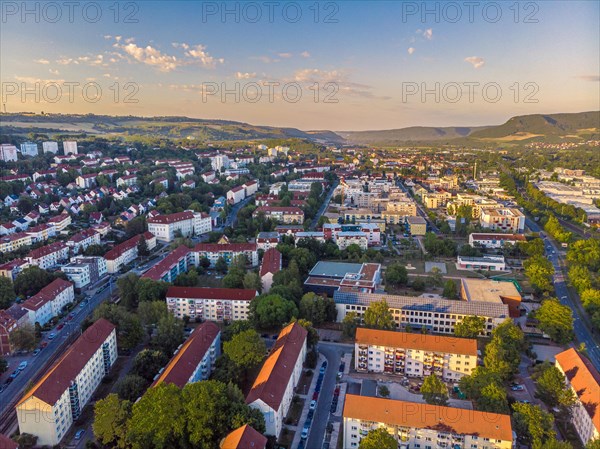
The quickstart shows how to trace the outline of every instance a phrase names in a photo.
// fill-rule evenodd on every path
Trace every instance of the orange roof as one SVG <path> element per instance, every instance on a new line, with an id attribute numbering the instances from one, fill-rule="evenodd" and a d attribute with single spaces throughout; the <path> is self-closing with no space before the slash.
<path id="1" fill-rule="evenodd" d="M 296 362 L 306 342 L 308 332 L 301 326 L 296 323 L 291 323 L 281 331 L 270 353 L 254 383 L 252 388 L 246 399 L 246 403 L 250 404 L 259 399 L 274 410 L 278 410 Z"/>
<path id="2" fill-rule="evenodd" d="M 420 429 L 429 429 L 444 432 L 463 435 L 471 435 L 503 441 L 512 441 L 513 437 L 510 416 L 501 414 L 425 404 L 348 394 L 345 399 L 343 414 L 344 419 L 348 418 Z"/>
<path id="3" fill-rule="evenodd" d="M 575 349 L 571 348 L 556 355 L 555 358 L 582 404 L 590 416 L 596 429 L 600 431 L 600 392 L 600 374 L 587 358 L 582 357 Z"/>
<path id="4" fill-rule="evenodd" d="M 390 331 L 378 330 L 363 328 L 357 328 L 356 335 L 356 343 L 379 346 L 396 347 L 429 351 L 477 356 L 477 339 L 472 339 L 435 335 Z"/>
<path id="5" fill-rule="evenodd" d="M 267 438 L 250 426 L 246 424 L 233 431 L 226 436 L 221 443 L 220 449 L 264 449 L 266 446 Z"/>

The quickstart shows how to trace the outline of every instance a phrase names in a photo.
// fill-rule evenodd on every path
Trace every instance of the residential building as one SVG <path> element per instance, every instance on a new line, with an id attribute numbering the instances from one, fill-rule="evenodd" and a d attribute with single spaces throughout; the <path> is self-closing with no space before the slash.
<path id="1" fill-rule="evenodd" d="M 345 249 L 349 244 L 356 243 L 363 249 L 367 249 L 367 246 L 379 246 L 381 242 L 381 233 L 378 225 L 369 223 L 355 224 L 348 224 L 326 223 L 323 226 L 323 234 L 324 240 L 333 240 L 341 249 Z"/>
<path id="2" fill-rule="evenodd" d="M 79 188 L 84 189 L 88 189 L 94 187 L 96 184 L 96 180 L 97 174 L 93 173 L 89 174 L 85 174 L 81 175 L 76 178 L 76 183 Z"/>
<path id="3" fill-rule="evenodd" d="M 220 443 L 220 449 L 266 449 L 267 438 L 250 426 L 246 424 L 236 429 L 227 435 Z"/>
<path id="4" fill-rule="evenodd" d="M 268 292 L 273 284 L 273 276 L 282 269 L 282 254 L 274 247 L 266 250 L 263 256 L 259 274 L 263 288 L 263 292 Z"/>
<path id="5" fill-rule="evenodd" d="M 14 145 L 6 144 L 0 144 L 0 160 L 4 161 L 5 162 L 17 161 L 17 149 Z"/>
<path id="6" fill-rule="evenodd" d="M 62 240 L 33 250 L 31 250 L 25 258 L 30 265 L 36 265 L 43 269 L 49 269 L 68 259 L 69 253 L 69 249 Z"/>
<path id="7" fill-rule="evenodd" d="M 423 217 L 417 216 L 410 216 L 405 218 L 409 228 L 411 235 L 422 236 L 426 235 L 427 229 L 427 221 Z"/>
<path id="8" fill-rule="evenodd" d="M 506 266 L 504 256 L 489 256 L 477 257 L 457 256 L 457 269 L 471 270 L 494 271 L 506 271 Z"/>
<path id="9" fill-rule="evenodd" d="M 143 238 L 146 240 L 146 244 L 149 250 L 151 250 L 156 247 L 156 238 L 151 232 L 145 232 L 144 234 L 140 234 L 116 246 L 105 254 L 104 257 L 106 261 L 107 271 L 110 274 L 116 273 L 124 266 L 135 260 L 138 256 L 138 244 L 140 239 Z"/>
<path id="10" fill-rule="evenodd" d="M 176 231 L 179 231 L 183 237 L 189 237 L 194 235 L 195 227 L 195 215 L 193 211 L 186 211 L 167 215 L 157 215 L 147 219 L 149 233 L 150 232 L 156 236 L 157 240 L 167 242 L 174 240 Z"/>
<path id="11" fill-rule="evenodd" d="M 229 190 L 226 195 L 228 203 L 233 205 L 238 203 L 244 199 L 245 199 L 245 190 L 243 186 L 238 186 Z"/>
<path id="12" fill-rule="evenodd" d="M 600 439 L 600 412 L 599 408 L 600 396 L 600 374 L 597 370 L 587 358 L 578 353 L 575 349 L 571 348 L 560 353 L 555 356 L 555 365 L 561 372 L 565 376 L 567 385 L 573 392 L 577 401 L 570 411 L 570 420 L 578 435 L 583 444 L 586 445 L 592 441 Z"/>
<path id="13" fill-rule="evenodd" d="M 74 302 L 74 288 L 71 282 L 58 278 L 42 289 L 35 295 L 23 302 L 20 306 L 27 311 L 29 322 L 33 324 L 38 322 L 41 327 L 55 316 L 59 315 L 63 308 L 68 304 Z"/>
<path id="14" fill-rule="evenodd" d="M 231 243 L 222 240 L 220 243 L 198 243 L 193 250 L 195 254 L 195 265 L 198 265 L 200 260 L 203 258 L 207 258 L 211 263 L 211 267 L 215 266 L 218 259 L 222 257 L 229 266 L 237 256 L 245 256 L 250 264 L 250 265 L 254 267 L 258 266 L 258 255 L 256 243 Z"/>
<path id="15" fill-rule="evenodd" d="M 71 216 L 67 213 L 63 213 L 59 215 L 52 218 L 48 220 L 48 224 L 54 228 L 55 233 L 59 233 L 72 223 Z"/>
<path id="16" fill-rule="evenodd" d="M 520 316 L 520 307 L 522 298 L 520 293 L 513 282 L 509 281 L 500 281 L 484 279 L 461 278 L 461 290 L 460 294 L 462 299 L 466 301 L 474 301 L 498 303 L 502 303 L 508 305 L 511 318 L 516 318 Z"/>
<path id="17" fill-rule="evenodd" d="M 482 227 L 503 232 L 518 233 L 523 233 L 525 225 L 525 216 L 519 209 L 513 208 L 499 208 L 497 209 L 487 208 L 481 210 L 481 215 L 479 220 Z"/>
<path id="18" fill-rule="evenodd" d="M 119 177 L 116 182 L 117 187 L 125 187 L 132 186 L 136 184 L 137 184 L 137 175 L 133 174 L 131 175 L 127 175 Z"/>
<path id="19" fill-rule="evenodd" d="M 210 158 L 211 160 L 211 165 L 213 170 L 220 173 L 222 170 L 222 168 L 228 169 L 230 165 L 230 161 L 228 156 L 219 154 L 215 156 Z"/>
<path id="20" fill-rule="evenodd" d="M 24 232 L 31 237 L 32 243 L 45 242 L 50 238 L 55 236 L 56 232 L 55 227 L 45 223 L 29 228 Z"/>
<path id="21" fill-rule="evenodd" d="M 266 426 L 265 434 L 274 436 L 278 438 L 282 429 L 283 421 L 287 414 L 293 398 L 295 388 L 302 375 L 302 367 L 307 353 L 307 331 L 297 323 L 291 323 L 281 331 L 258 375 L 246 399 L 246 403 L 251 407 L 260 410 L 263 414 Z"/>
<path id="22" fill-rule="evenodd" d="M 46 141 L 42 143 L 43 153 L 50 153 L 57 154 L 58 152 L 58 143 L 53 141 Z"/>
<path id="23" fill-rule="evenodd" d="M 66 244 L 71 250 L 73 254 L 77 254 L 81 251 L 83 251 L 92 245 L 100 245 L 101 241 L 100 234 L 93 229 L 88 228 L 74 235 L 68 240 L 67 240 Z"/>
<path id="24" fill-rule="evenodd" d="M 343 412 L 343 449 L 357 449 L 362 438 L 366 436 L 371 429 L 384 428 L 397 440 L 399 449 L 428 448 L 432 449 L 453 448 L 494 449 L 513 449 L 513 433 L 511 425 L 510 415 L 505 415 L 471 410 L 357 395 L 346 394 Z"/>
<path id="25" fill-rule="evenodd" d="M 84 332 L 53 366 L 44 377 L 31 388 L 16 405 L 17 418 L 20 432 L 31 434 L 37 437 L 37 445 L 56 446 L 68 432 L 75 420 L 80 416 L 81 412 L 102 380 L 110 371 L 117 358 L 117 343 L 115 326 L 105 319 L 99 319 Z"/>
<path id="26" fill-rule="evenodd" d="M 244 187 L 246 197 L 250 196 L 254 194 L 258 191 L 259 185 L 258 181 L 254 180 L 253 180 L 244 184 L 242 187 Z"/>
<path id="27" fill-rule="evenodd" d="M 12 352 L 12 347 L 10 343 L 10 334 L 18 328 L 17 321 L 5 310 L 0 310 L 0 355 L 5 356 L 9 356 Z"/>
<path id="28" fill-rule="evenodd" d="M 424 334 L 358 328 L 356 332 L 355 347 L 355 369 L 359 372 L 369 372 L 395 374 L 401 376 L 422 378 L 434 374 L 438 375 L 446 382 L 456 382 L 465 375 L 470 375 L 477 365 L 477 340 Z"/>
<path id="29" fill-rule="evenodd" d="M 265 251 L 271 248 L 275 248 L 278 244 L 280 239 L 279 238 L 279 234 L 276 232 L 259 232 L 256 239 L 257 248 Z"/>
<path id="30" fill-rule="evenodd" d="M 20 145 L 20 151 L 23 156 L 29 156 L 34 157 L 38 155 L 38 147 L 36 143 L 29 142 L 25 142 Z"/>
<path id="31" fill-rule="evenodd" d="M 76 289 L 81 289 L 95 283 L 107 273 L 107 265 L 104 257 L 87 257 L 82 256 L 71 258 L 71 262 L 60 269 L 65 273 L 70 281 L 73 282 Z"/>
<path id="32" fill-rule="evenodd" d="M 469 236 L 469 244 L 473 247 L 483 247 L 489 249 L 499 249 L 507 245 L 515 245 L 520 242 L 525 242 L 526 240 L 525 236 L 521 234 L 510 234 L 492 233 L 488 234 L 476 233 L 471 233 Z"/>
<path id="33" fill-rule="evenodd" d="M 338 290 L 334 292 L 333 297 L 338 311 L 336 320 L 341 323 L 348 312 L 356 312 L 361 321 L 366 309 L 374 302 L 386 301 L 396 324 L 399 329 L 405 329 L 407 325 L 414 329 L 424 328 L 430 332 L 439 333 L 453 334 L 455 325 L 460 322 L 467 316 L 478 316 L 486 319 L 482 335 L 491 335 L 492 330 L 510 317 L 508 305 L 490 302 L 474 301 L 460 301 L 443 299 L 367 293 Z"/>
<path id="34" fill-rule="evenodd" d="M 318 294 L 326 294 L 331 297 L 337 290 L 346 291 L 353 291 L 373 293 L 377 290 L 381 283 L 381 265 L 374 263 L 351 263 L 319 261 L 311 270 L 307 278 L 304 283 L 304 289 Z"/>
<path id="35" fill-rule="evenodd" d="M 182 389 L 186 384 L 200 381 L 207 380 L 215 366 L 216 360 L 221 355 L 221 332 L 219 327 L 215 324 L 211 322 L 205 322 L 194 329 L 190 335 L 186 340 L 175 352 L 173 356 L 165 368 L 160 370 L 151 387 L 155 387 L 161 384 L 173 384 Z"/>
<path id="36" fill-rule="evenodd" d="M 211 288 L 198 287 L 169 287 L 166 297 L 167 308 L 175 317 L 182 319 L 186 316 L 193 320 L 199 321 L 203 320 L 220 321 L 235 321 L 248 319 L 249 304 L 258 294 L 257 290 L 245 289 Z"/>
<path id="37" fill-rule="evenodd" d="M 77 141 L 63 141 L 63 151 L 64 155 L 68 155 L 72 154 L 73 155 L 77 155 L 78 153 Z"/>
<path id="38" fill-rule="evenodd" d="M 32 240 L 31 236 L 24 232 L 18 232 L 13 234 L 7 235 L 0 237 L 0 252 L 4 253 L 8 253 L 17 250 L 17 249 L 25 246 L 29 246 L 32 244 Z"/>
<path id="39" fill-rule="evenodd" d="M 181 274 L 187 272 L 190 266 L 194 265 L 194 256 L 190 249 L 186 245 L 181 245 L 171 252 L 162 260 L 150 268 L 147 272 L 143 274 L 142 278 L 148 278 L 156 281 L 173 282 Z"/>
<path id="40" fill-rule="evenodd" d="M 28 262 L 22 259 L 14 259 L 10 261 L 1 265 L 0 266 L 0 275 L 8 278 L 12 281 L 16 280 L 15 279 L 21 271 L 29 266 Z"/>

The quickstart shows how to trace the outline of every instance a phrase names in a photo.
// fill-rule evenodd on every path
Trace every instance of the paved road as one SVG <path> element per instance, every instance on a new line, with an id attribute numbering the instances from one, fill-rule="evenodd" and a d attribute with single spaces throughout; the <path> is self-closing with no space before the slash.
<path id="1" fill-rule="evenodd" d="M 306 449 L 321 449 L 325 433 L 326 427 L 330 417 L 331 402 L 336 383 L 336 378 L 341 359 L 344 353 L 353 351 L 353 345 L 332 344 L 325 342 L 319 342 L 318 347 L 318 351 L 325 356 L 328 362 L 319 397 L 315 413 L 312 424 L 306 444 Z M 299 431 L 301 431 L 305 423 L 299 423 Z M 315 371 L 317 376 L 319 365 Z"/>
<path id="2" fill-rule="evenodd" d="M 237 216 L 240 210 L 245 206 L 253 199 L 253 194 L 233 206 L 228 214 L 224 223 L 221 227 L 214 229 L 217 230 L 223 230 L 224 228 L 229 226 L 234 227 L 237 220 Z"/>
<path id="3" fill-rule="evenodd" d="M 425 219 L 431 231 L 437 235 L 441 235 L 441 231 L 437 227 L 429 218 L 423 206 L 418 203 L 412 194 L 404 185 L 401 181 L 398 181 L 397 184 L 413 201 L 415 203 L 418 215 Z"/>
<path id="4" fill-rule="evenodd" d="M 333 194 L 339 183 L 337 179 L 329 190 L 322 205 L 321 205 L 311 224 L 310 229 L 313 230 L 315 229 L 321 216 L 323 215 L 329 205 Z"/>
<path id="5" fill-rule="evenodd" d="M 557 245 L 551 238 L 544 237 L 546 256 L 552 263 L 555 270 L 555 274 L 553 279 L 556 295 L 562 304 L 566 305 L 572 310 L 574 321 L 574 329 L 577 342 L 585 344 L 590 359 L 595 367 L 600 370 L 600 344 L 594 335 L 587 316 L 582 308 L 578 299 L 569 291 L 565 274 L 562 270 L 560 253 Z M 542 231 L 536 223 L 528 218 L 526 218 L 526 226 L 534 232 L 538 232 Z"/>

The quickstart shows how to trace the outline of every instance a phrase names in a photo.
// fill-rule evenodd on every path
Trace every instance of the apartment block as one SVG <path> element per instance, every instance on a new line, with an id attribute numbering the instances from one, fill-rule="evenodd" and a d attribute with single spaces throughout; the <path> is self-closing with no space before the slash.
<path id="1" fill-rule="evenodd" d="M 19 232 L 0 237 L 0 251 L 3 253 L 7 253 L 12 252 L 23 246 L 29 246 L 32 244 L 32 240 L 31 236 L 24 232 Z"/>
<path id="2" fill-rule="evenodd" d="M 264 417 L 266 425 L 266 434 L 278 437 L 282 429 L 283 421 L 289 410 L 296 386 L 302 375 L 302 367 L 307 353 L 307 331 L 301 326 L 296 323 L 291 323 L 281 331 L 253 385 L 246 399 L 246 403 L 251 407 L 260 410 Z"/>
<path id="3" fill-rule="evenodd" d="M 167 215 L 157 215 L 152 217 L 147 220 L 148 224 L 148 230 L 160 241 L 169 242 L 175 239 L 175 233 L 180 232 L 183 237 L 189 237 L 206 233 L 211 232 L 212 228 L 212 223 L 210 217 L 206 214 L 200 213 L 196 213 L 192 211 L 186 211 Z"/>
<path id="4" fill-rule="evenodd" d="M 47 269 L 55 267 L 58 264 L 68 259 L 69 253 L 69 249 L 63 242 L 59 241 L 30 251 L 25 258 L 30 265 L 36 265 L 43 269 Z"/>
<path id="5" fill-rule="evenodd" d="M 173 384 L 182 389 L 186 384 L 200 381 L 208 379 L 215 366 L 216 360 L 221 355 L 221 332 L 219 327 L 215 324 L 211 322 L 205 322 L 194 329 L 190 335 L 182 345 L 178 348 L 169 362 L 157 375 L 152 385 L 152 387 L 162 384 Z"/>
<path id="6" fill-rule="evenodd" d="M 302 224 L 304 221 L 304 213 L 301 208 L 295 207 L 264 206 L 259 206 L 253 213 L 253 218 L 257 218 L 259 215 L 263 215 L 265 218 L 270 219 L 283 224 Z"/>
<path id="7" fill-rule="evenodd" d="M 6 144 L 1 144 L 0 147 L 0 160 L 4 161 L 5 162 L 17 161 L 17 149 L 14 145 Z"/>
<path id="8" fill-rule="evenodd" d="M 575 349 L 572 348 L 555 355 L 555 366 L 562 372 L 566 379 L 567 385 L 573 392 L 577 400 L 576 404 L 571 409 L 571 422 L 583 444 L 586 445 L 592 441 L 600 439 L 600 410 L 598 410 L 598 406 L 600 399 L 600 374 L 587 358 L 578 353 Z"/>
<path id="9" fill-rule="evenodd" d="M 35 295 L 23 302 L 20 306 L 27 311 L 29 322 L 33 324 L 37 322 L 42 326 L 54 317 L 58 315 L 66 305 L 74 301 L 74 288 L 71 282 L 58 278 L 42 289 Z"/>
<path id="10" fill-rule="evenodd" d="M 78 153 L 77 141 L 63 141 L 63 151 L 64 155 L 68 155 L 72 154 L 73 155 L 77 155 Z"/>
<path id="11" fill-rule="evenodd" d="M 418 403 L 348 394 L 345 399 L 343 414 L 343 449 L 357 449 L 362 439 L 372 430 L 383 428 L 398 441 L 398 449 L 427 448 L 431 449 L 454 448 L 485 449 L 512 449 L 513 437 L 510 415 L 506 415 Z"/>
<path id="12" fill-rule="evenodd" d="M 22 155 L 25 156 L 29 156 L 34 157 L 38 155 L 38 147 L 36 143 L 29 142 L 25 142 L 20 145 L 20 150 Z"/>
<path id="13" fill-rule="evenodd" d="M 79 188 L 84 189 L 88 189 L 94 187 L 96 184 L 96 180 L 97 174 L 93 173 L 89 174 L 85 174 L 81 175 L 76 178 L 76 183 Z"/>
<path id="14" fill-rule="evenodd" d="M 16 405 L 17 418 L 20 432 L 32 434 L 38 438 L 37 444 L 52 446 L 58 444 L 68 432 L 75 420 L 80 416 L 81 412 L 102 380 L 109 372 L 117 358 L 116 327 L 105 319 L 100 319 L 87 329 L 52 367 L 45 376 L 30 389 Z"/>
<path id="15" fill-rule="evenodd" d="M 195 257 L 195 265 L 198 265 L 201 259 L 206 258 L 211 262 L 211 268 L 215 266 L 218 259 L 222 257 L 229 266 L 236 257 L 242 256 L 246 257 L 251 266 L 255 267 L 258 266 L 258 255 L 256 243 L 230 243 L 222 239 L 221 243 L 216 243 L 212 244 L 208 243 L 203 243 L 197 244 L 193 250 Z"/>
<path id="16" fill-rule="evenodd" d="M 422 236 L 426 235 L 427 229 L 427 221 L 423 217 L 417 216 L 410 216 L 405 219 L 408 224 L 411 235 Z"/>
<path id="17" fill-rule="evenodd" d="M 54 227 L 46 223 L 42 224 L 32 227 L 30 227 L 24 232 L 31 237 L 32 243 L 43 242 L 56 235 L 56 231 Z"/>
<path id="18" fill-rule="evenodd" d="M 46 141 L 42 143 L 42 148 L 44 153 L 50 153 L 57 154 L 58 152 L 58 143 L 54 141 Z"/>
<path id="19" fill-rule="evenodd" d="M 22 259 L 14 259 L 4 264 L 0 265 L 0 276 L 6 277 L 12 281 L 14 281 L 18 275 L 21 271 L 29 266 L 28 262 Z"/>
<path id="20" fill-rule="evenodd" d="M 249 304 L 258 294 L 257 290 L 245 289 L 212 288 L 198 287 L 169 287 L 166 297 L 167 308 L 175 317 L 182 319 L 186 316 L 193 320 L 229 321 L 248 320 Z"/>
<path id="21" fill-rule="evenodd" d="M 226 194 L 227 199 L 228 203 L 233 205 L 238 203 L 244 199 L 245 199 L 246 195 L 245 194 L 245 190 L 243 186 L 238 186 L 229 190 Z"/>
<path id="22" fill-rule="evenodd" d="M 359 372 L 369 372 L 393 374 L 409 377 L 417 377 L 422 378 L 433 374 L 437 375 L 447 382 L 456 382 L 462 377 L 470 374 L 477 365 L 477 340 L 434 335 L 378 330 L 362 328 L 358 328 L 356 332 L 355 351 L 355 369 Z"/>
<path id="23" fill-rule="evenodd" d="M 65 273 L 70 281 L 73 282 L 76 289 L 81 289 L 95 283 L 107 273 L 107 267 L 106 260 L 102 257 L 87 257 L 82 256 L 71 258 L 71 262 L 60 269 Z"/>
<path id="24" fill-rule="evenodd" d="M 0 310 L 0 355 L 5 356 L 12 354 L 12 348 L 10 342 L 10 334 L 18 328 L 17 321 L 5 310 Z"/>
<path id="25" fill-rule="evenodd" d="M 64 230 L 68 226 L 72 223 L 71 216 L 67 213 L 63 213 L 50 219 L 47 223 L 54 228 L 56 234 Z"/>
<path id="26" fill-rule="evenodd" d="M 145 238 L 148 249 L 151 250 L 156 247 L 156 237 L 150 232 L 146 232 L 143 234 L 138 235 L 116 246 L 105 254 L 104 257 L 106 261 L 107 271 L 110 274 L 118 272 L 121 268 L 134 260 L 138 257 L 138 243 L 141 238 Z"/>
<path id="27" fill-rule="evenodd" d="M 474 247 L 483 247 L 489 249 L 499 249 L 508 245 L 515 245 L 520 242 L 525 242 L 526 240 L 525 236 L 521 234 L 513 234 L 491 233 L 487 234 L 477 233 L 471 233 L 469 236 L 469 244 Z"/>
<path id="28" fill-rule="evenodd" d="M 482 335 L 490 335 L 493 329 L 510 317 L 508 304 L 478 301 L 461 301 L 431 298 L 415 297 L 347 291 L 334 291 L 333 297 L 338 311 L 337 321 L 341 322 L 348 312 L 356 312 L 361 320 L 366 309 L 374 302 L 386 301 L 398 328 L 403 329 L 408 325 L 414 329 L 424 328 L 431 332 L 438 333 L 453 334 L 455 325 L 460 322 L 467 316 L 477 316 L 485 318 L 485 326 Z"/>
<path id="29" fill-rule="evenodd" d="M 501 208 L 495 209 L 487 208 L 481 210 L 481 215 L 479 220 L 482 227 L 498 231 L 514 233 L 523 233 L 525 225 L 525 216 L 521 211 L 515 208 Z"/>
<path id="30" fill-rule="evenodd" d="M 67 240 L 66 244 L 71 250 L 73 254 L 77 254 L 83 251 L 92 245 L 100 245 L 101 241 L 100 234 L 93 229 L 86 229 L 74 235 L 68 240 Z"/>
<path id="31" fill-rule="evenodd" d="M 520 308 L 522 297 L 520 293 L 513 282 L 509 282 L 484 279 L 462 278 L 460 294 L 461 298 L 466 301 L 474 301 L 495 303 L 508 305 L 511 318 L 518 318 L 520 315 Z"/>

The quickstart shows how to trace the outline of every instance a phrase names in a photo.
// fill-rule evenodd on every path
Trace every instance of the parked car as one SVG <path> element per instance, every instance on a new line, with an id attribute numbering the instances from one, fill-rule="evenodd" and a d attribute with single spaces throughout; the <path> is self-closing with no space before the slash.
<path id="1" fill-rule="evenodd" d="M 54 333 L 50 333 L 47 338 L 49 339 L 47 340 L 53 340 L 55 338 L 56 334 Z"/>
<path id="2" fill-rule="evenodd" d="M 77 431 L 75 435 L 75 439 L 79 440 L 85 432 L 85 429 L 81 429 Z"/>
<path id="3" fill-rule="evenodd" d="M 520 385 L 516 384 L 518 385 L 513 385 L 511 388 L 512 391 L 524 391 L 524 386 L 522 385 Z"/>
<path id="4" fill-rule="evenodd" d="M 48 342 L 47 341 L 43 341 L 40 345 L 40 349 L 41 349 L 45 348 L 48 344 Z"/>
<path id="5" fill-rule="evenodd" d="M 38 348 L 34 350 L 32 354 L 33 356 L 37 356 L 41 351 L 42 350 Z"/>
<path id="6" fill-rule="evenodd" d="M 16 369 L 18 370 L 13 371 L 13 372 L 9 377 L 9 379 L 13 379 L 11 381 L 13 380 L 19 375 L 20 371 L 20 370 Z"/>
<path id="7" fill-rule="evenodd" d="M 302 440 L 306 440 L 308 435 L 309 429 L 309 427 L 305 425 L 301 433 L 301 438 Z"/>
<path id="8" fill-rule="evenodd" d="M 57 330 L 59 331 L 63 329 L 64 327 L 64 323 L 62 323 L 58 325 L 56 329 Z"/>
<path id="9" fill-rule="evenodd" d="M 27 361 L 23 361 L 19 364 L 18 369 L 20 371 L 21 371 L 25 369 L 28 365 L 28 363 Z"/>
<path id="10" fill-rule="evenodd" d="M 316 404 L 317 404 L 316 400 L 312 400 L 310 403 L 309 408 L 309 410 L 314 410 L 316 408 Z"/>

